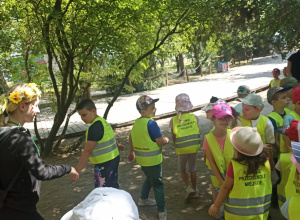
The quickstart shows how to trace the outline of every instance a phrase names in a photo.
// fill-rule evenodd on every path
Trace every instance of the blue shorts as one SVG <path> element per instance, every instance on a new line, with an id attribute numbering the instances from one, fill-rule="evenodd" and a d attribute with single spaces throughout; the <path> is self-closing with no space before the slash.
<path id="1" fill-rule="evenodd" d="M 118 189 L 119 189 L 118 178 L 118 167 L 120 160 L 120 156 L 118 155 L 117 157 L 109 161 L 99 164 L 95 164 L 94 171 L 94 186 L 95 188 L 102 187 L 112 187 Z"/>

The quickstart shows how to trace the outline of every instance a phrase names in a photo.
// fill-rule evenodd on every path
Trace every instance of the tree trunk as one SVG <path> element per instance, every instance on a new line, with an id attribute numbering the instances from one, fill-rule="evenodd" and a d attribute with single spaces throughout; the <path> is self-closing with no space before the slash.
<path id="1" fill-rule="evenodd" d="M 185 69 L 184 66 L 184 60 L 182 52 L 180 55 L 179 53 L 179 61 L 180 73 L 179 77 L 184 76 L 185 75 L 184 70 Z"/>
<path id="2" fill-rule="evenodd" d="M 196 44 L 193 44 L 194 51 L 195 65 L 196 70 L 196 74 L 202 74 L 201 70 L 199 65 L 200 65 L 199 55 L 199 51 Z"/>
<path id="3" fill-rule="evenodd" d="M 0 72 L 0 78 L 1 86 L 3 90 L 3 93 L 6 93 L 9 89 L 9 88 L 5 79 L 2 72 L 1 74 Z"/>
<path id="4" fill-rule="evenodd" d="M 176 58 L 176 62 L 177 72 L 178 74 L 180 72 L 179 59 L 179 57 L 178 56 L 174 57 Z"/>

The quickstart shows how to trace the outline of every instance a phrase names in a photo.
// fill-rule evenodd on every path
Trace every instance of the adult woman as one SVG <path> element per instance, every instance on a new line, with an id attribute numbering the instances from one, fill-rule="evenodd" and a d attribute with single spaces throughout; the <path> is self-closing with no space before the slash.
<path id="1" fill-rule="evenodd" d="M 291 55 L 288 59 L 287 68 L 286 70 L 287 76 L 292 76 L 298 80 L 299 83 L 300 81 L 300 50 L 297 51 L 297 52 Z"/>
<path id="2" fill-rule="evenodd" d="M 69 165 L 59 165 L 57 166 L 45 164 L 39 156 L 39 150 L 32 137 L 29 131 L 23 127 L 24 123 L 33 121 L 36 114 L 39 114 L 39 97 L 41 93 L 34 83 L 27 84 L 17 84 L 10 89 L 7 96 L 4 95 L 0 96 L 0 190 L 5 191 L 16 176 L 16 179 L 4 200 L 4 204 L 0 211 L 0 220 L 11 219 L 22 219 L 38 220 L 43 219 L 37 211 L 36 206 L 39 199 L 40 185 L 40 180 L 48 180 L 60 177 L 70 172 L 71 179 L 76 180 L 78 175 L 75 169 Z M 4 119 L 8 117 L 7 121 Z"/>

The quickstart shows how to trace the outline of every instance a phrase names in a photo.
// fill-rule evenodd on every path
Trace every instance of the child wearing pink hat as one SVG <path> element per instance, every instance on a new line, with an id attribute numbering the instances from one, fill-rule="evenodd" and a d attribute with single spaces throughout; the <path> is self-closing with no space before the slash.
<path id="1" fill-rule="evenodd" d="M 209 215 L 213 216 L 217 213 L 223 202 L 224 202 L 224 209 L 225 219 L 237 219 L 241 220 L 252 219 L 268 219 L 269 209 L 271 201 L 272 186 L 271 179 L 271 171 L 270 164 L 268 160 L 268 154 L 264 149 L 264 145 L 260 136 L 256 128 L 250 127 L 235 127 L 230 134 L 230 140 L 234 148 L 234 157 L 229 164 L 226 175 L 226 178 L 214 203 L 209 210 Z"/>
<path id="2" fill-rule="evenodd" d="M 175 151 L 178 156 L 178 165 L 181 175 L 181 177 L 186 187 L 185 200 L 188 200 L 192 198 L 199 198 L 199 191 L 197 187 L 196 165 L 197 153 L 200 147 L 200 132 L 198 124 L 199 120 L 197 116 L 190 112 L 193 106 L 187 94 L 183 93 L 176 96 L 175 101 L 176 104 L 175 109 L 177 111 L 177 115 L 171 118 L 169 127 L 170 127 L 172 133 L 173 143 L 175 146 Z M 186 171 L 186 167 L 187 163 L 190 174 L 190 181 L 188 175 Z"/>
<path id="3" fill-rule="evenodd" d="M 211 120 L 216 128 L 209 133 L 210 134 L 205 135 L 203 146 L 204 153 L 206 154 L 206 163 L 210 171 L 212 184 L 217 194 L 225 179 L 227 168 L 229 163 L 233 156 L 234 152 L 233 147 L 230 141 L 230 130 L 228 127 L 234 117 L 233 116 L 231 108 L 228 104 L 224 103 L 219 103 L 214 106 L 211 112 Z M 222 206 L 218 208 L 220 208 L 219 213 L 220 219 L 224 219 Z M 214 212 L 214 216 L 217 217 L 215 214 L 218 214 Z"/>

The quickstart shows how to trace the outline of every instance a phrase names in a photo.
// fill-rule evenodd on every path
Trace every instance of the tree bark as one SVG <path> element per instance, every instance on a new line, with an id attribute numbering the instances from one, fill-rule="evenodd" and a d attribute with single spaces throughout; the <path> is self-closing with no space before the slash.
<path id="1" fill-rule="evenodd" d="M 180 73 L 179 77 L 184 76 L 185 75 L 184 70 L 185 69 L 184 66 L 184 60 L 183 55 L 181 52 L 179 55 L 179 59 Z"/>

